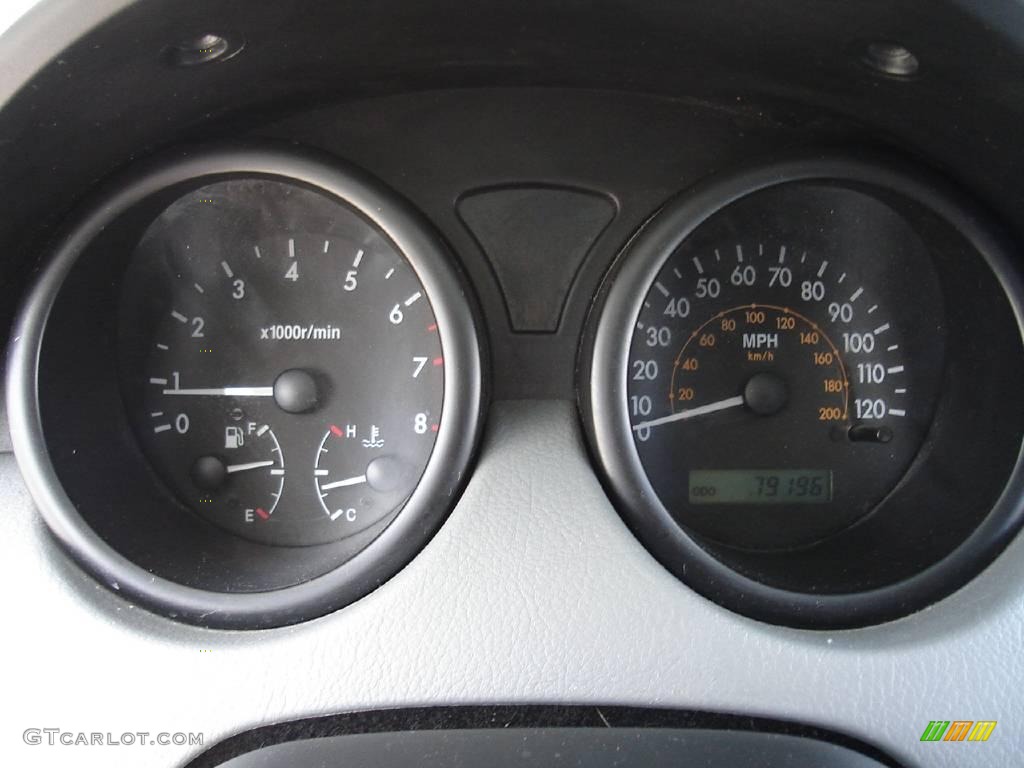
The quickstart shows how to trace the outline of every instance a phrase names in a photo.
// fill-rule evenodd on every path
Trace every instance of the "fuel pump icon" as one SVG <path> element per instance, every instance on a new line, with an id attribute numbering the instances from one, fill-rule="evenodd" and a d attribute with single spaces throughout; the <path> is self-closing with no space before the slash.
<path id="1" fill-rule="evenodd" d="M 224 449 L 237 449 L 243 447 L 245 443 L 245 437 L 242 428 L 237 426 L 227 426 L 225 429 L 225 434 Z"/>

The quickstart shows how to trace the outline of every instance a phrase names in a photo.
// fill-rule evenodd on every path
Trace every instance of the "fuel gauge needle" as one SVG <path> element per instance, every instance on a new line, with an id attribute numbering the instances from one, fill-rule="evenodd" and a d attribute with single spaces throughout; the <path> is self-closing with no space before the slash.
<path id="1" fill-rule="evenodd" d="M 663 417 L 639 423 L 631 427 L 634 431 L 677 421 L 684 420 L 745 405 L 745 398 L 741 395 L 685 410 Z"/>
<path id="2" fill-rule="evenodd" d="M 276 462 L 272 460 L 268 460 L 264 461 L 260 461 L 240 464 L 229 465 L 225 468 L 228 474 L 247 471 L 267 467 L 274 466 Z"/>

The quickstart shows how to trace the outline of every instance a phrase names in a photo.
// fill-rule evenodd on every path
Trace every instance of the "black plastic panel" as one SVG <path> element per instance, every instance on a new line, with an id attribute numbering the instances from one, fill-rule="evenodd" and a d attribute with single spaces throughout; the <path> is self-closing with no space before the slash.
<path id="1" fill-rule="evenodd" d="M 298 114 L 255 129 L 257 135 L 296 141 L 323 149 L 373 169 L 374 173 L 425 212 L 452 245 L 478 296 L 492 353 L 495 399 L 568 398 L 574 397 L 575 362 L 585 319 L 605 271 L 626 242 L 664 202 L 699 179 L 805 144 L 872 144 L 875 140 L 850 121 L 814 117 L 777 104 L 755 113 L 742 104 L 711 105 L 693 100 L 675 100 L 625 93 L 516 88 L 459 90 L 410 94 L 346 103 Z M 522 186 L 582 190 L 590 194 L 559 194 L 559 224 L 549 238 L 571 246 L 546 251 L 563 262 L 535 275 L 530 260 L 520 265 L 513 291 L 530 289 L 546 297 L 553 287 L 541 285 L 553 275 L 567 281 L 587 237 L 574 220 L 595 221 L 595 212 L 613 201 L 618 213 L 593 243 L 564 296 L 552 300 L 551 312 L 560 305 L 560 321 L 554 333 L 518 333 L 512 325 L 506 306 L 507 269 L 493 264 L 494 254 L 467 227 L 457 202 L 479 189 L 515 189 Z M 513 217 L 521 196 L 505 194 L 490 201 L 503 204 L 490 217 Z M 528 202 L 535 220 L 545 215 L 538 201 Z M 525 244 L 538 235 L 518 233 L 515 239 Z"/>
<path id="2" fill-rule="evenodd" d="M 561 763 L 598 768 L 736 768 L 741 765 L 762 768 L 802 768 L 808 765 L 827 765 L 833 768 L 878 768 L 883 764 L 838 746 L 790 736 L 719 731 L 666 729 L 652 732 L 641 729 L 566 729 L 509 729 L 486 731 L 465 730 L 341 736 L 269 747 L 223 763 L 223 768 L 392 768 L 414 767 L 487 766 L 494 768 L 539 768 Z"/>
<path id="3" fill-rule="evenodd" d="M 732 0 L 703 6 L 617 1 L 598 8 L 579 0 L 554 6 L 542 0 L 418 6 L 395 0 L 360 9 L 323 0 L 303 0 L 283 6 L 216 0 L 198 7 L 164 0 L 141 0 L 66 51 L 0 116 L 0 139 L 31 136 L 32 154 L 0 142 L 0 176 L 17 191 L 0 226 L 5 275 L 22 287 L 34 254 L 77 198 L 114 169 L 165 146 L 260 131 L 286 114 L 303 116 L 273 129 L 280 138 L 313 142 L 365 166 L 417 201 L 432 216 L 472 188 L 525 182 L 574 184 L 617 196 L 622 213 L 601 240 L 620 244 L 663 200 L 707 173 L 787 147 L 874 143 L 890 144 L 939 166 L 1008 218 L 1022 199 L 1020 160 L 1002 151 L 1015 145 L 1024 105 L 1015 89 L 1000 84 L 1021 82 L 1024 67 L 1015 55 L 1021 10 L 1015 3 L 968 4 L 867 1 L 853 4 L 787 3 L 784 10 Z M 495 337 L 498 397 L 569 396 L 572 374 L 559 363 L 580 335 L 581 315 L 569 298 L 559 333 L 532 340 L 509 337 L 505 313 L 486 319 Z M 195 67 L 169 67 L 165 50 L 186 37 L 213 29 L 245 40 L 244 51 L 226 61 Z M 903 41 L 922 62 L 918 76 L 903 80 L 877 75 L 862 64 L 865 44 L 878 39 Z M 469 265 L 485 308 L 503 300 L 488 266 Z M 460 253 L 472 262 L 476 249 L 469 235 L 437 220 Z M 339 104 L 333 124 L 318 126 L 308 111 Z M 585 264 L 573 290 L 582 300 L 595 286 Z M 134 93 L 130 119 L 122 99 Z M 54 159 L 43 174 L 39 158 Z M 477 88 L 495 89 L 483 99 Z M 426 208 L 421 191 L 435 202 Z M 608 256 L 594 252 L 595 265 Z"/>
<path id="4" fill-rule="evenodd" d="M 817 764 L 845 768 L 895 767 L 899 765 L 876 747 L 838 733 L 790 722 L 703 712 L 607 706 L 465 706 L 355 712 L 266 726 L 239 734 L 217 745 L 188 764 L 187 768 L 312 768 L 430 766 L 492 766 L 502 768 L 562 765 L 630 768 L 672 766 L 687 768 L 736 768 L 747 765 L 762 768 L 800 768 Z"/>
<path id="5" fill-rule="evenodd" d="M 458 213 L 491 263 L 505 298 L 512 330 L 516 332 L 553 332 L 557 330 L 567 295 L 577 272 L 597 239 L 617 214 L 614 199 L 578 189 L 525 185 L 521 186 L 471 191 L 458 202 Z"/>

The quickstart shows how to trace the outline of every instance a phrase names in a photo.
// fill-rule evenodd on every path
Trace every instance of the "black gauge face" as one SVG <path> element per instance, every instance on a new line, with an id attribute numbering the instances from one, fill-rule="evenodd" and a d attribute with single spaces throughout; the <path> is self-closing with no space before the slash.
<path id="1" fill-rule="evenodd" d="M 894 212 L 865 195 L 820 184 L 777 188 L 749 197 L 707 220 L 666 260 L 647 289 L 629 349 L 628 410 L 633 437 L 644 471 L 663 505 L 682 524 L 712 540 L 742 549 L 783 549 L 809 545 L 860 520 L 897 486 L 920 450 L 934 412 L 944 344 L 943 309 L 938 279 L 923 242 Z M 871 228 L 855 226 L 858 216 L 871 220 Z M 809 197 L 816 201 L 813 212 L 805 204 Z"/>
<path id="2" fill-rule="evenodd" d="M 854 627 L 899 617 L 944 597 L 981 569 L 1021 525 L 1021 429 L 1024 407 L 1013 373 L 1021 368 L 1020 285 L 1007 243 L 993 224 L 943 182 L 892 160 L 814 157 L 761 166 L 702 183 L 664 206 L 630 242 L 604 285 L 581 361 L 581 408 L 595 457 L 617 509 L 641 541 L 668 570 L 706 596 L 749 617 L 801 627 Z"/>
<path id="3" fill-rule="evenodd" d="M 444 383 L 444 359 L 432 305 L 412 267 L 380 231 L 341 202 L 298 185 L 264 178 L 216 182 L 190 192 L 169 206 L 148 229 L 131 260 L 122 291 L 120 319 L 122 390 L 134 431 L 152 467 L 182 505 L 219 526 L 255 541 L 286 546 L 330 542 L 357 533 L 398 509 L 414 489 L 428 461 L 439 430 Z"/>

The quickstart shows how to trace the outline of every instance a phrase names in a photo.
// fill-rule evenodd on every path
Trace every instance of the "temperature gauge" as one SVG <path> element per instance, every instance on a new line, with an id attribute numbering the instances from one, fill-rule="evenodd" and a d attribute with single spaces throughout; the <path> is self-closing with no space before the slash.
<path id="1" fill-rule="evenodd" d="M 401 440 L 400 424 L 391 430 L 377 423 L 365 425 L 347 423 L 342 425 L 332 424 L 319 443 L 314 466 L 314 477 L 320 505 L 329 520 L 348 534 L 356 532 L 375 522 L 404 502 L 418 480 L 414 468 L 424 459 L 417 455 L 425 445 L 421 440 Z M 417 414 L 407 430 L 414 438 L 421 422 L 425 424 L 426 414 Z"/>

